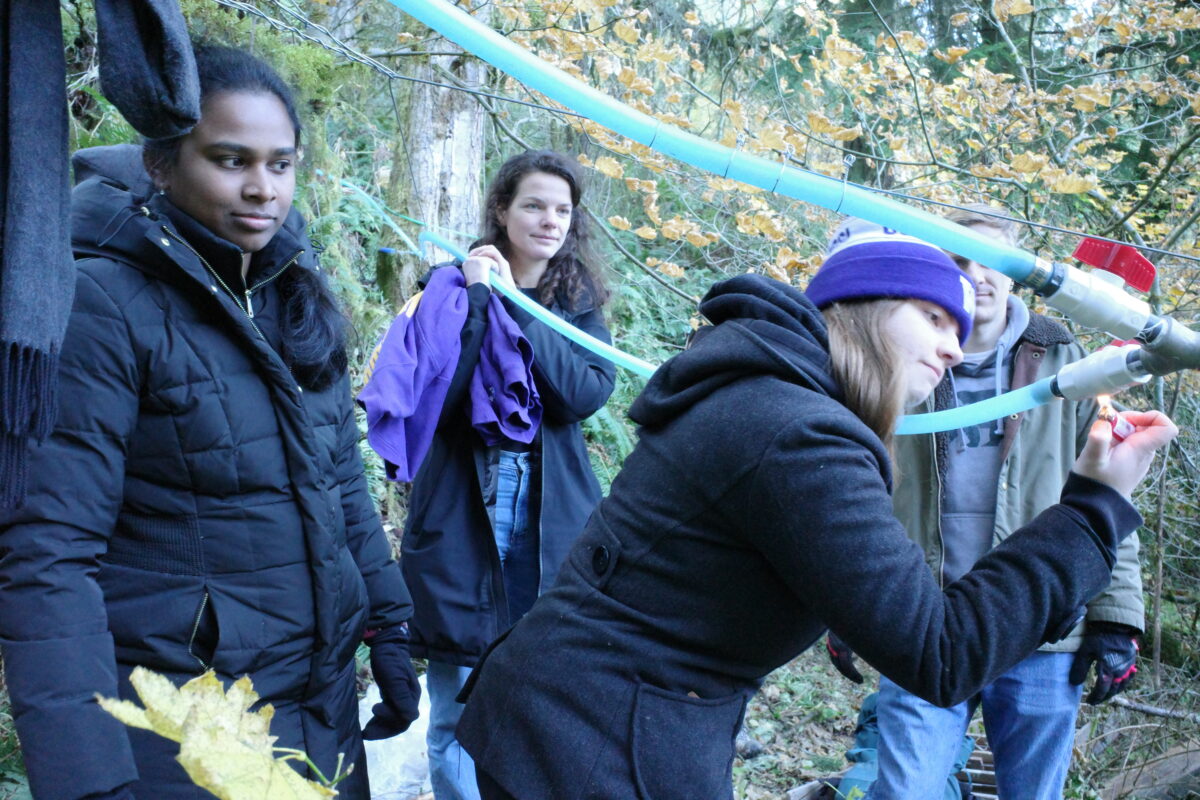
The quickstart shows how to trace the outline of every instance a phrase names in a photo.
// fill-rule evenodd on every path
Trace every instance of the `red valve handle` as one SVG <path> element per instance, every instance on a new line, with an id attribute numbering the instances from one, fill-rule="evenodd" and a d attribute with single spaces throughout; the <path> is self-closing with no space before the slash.
<path id="1" fill-rule="evenodd" d="M 1083 239 L 1072 255 L 1077 259 L 1092 266 L 1118 275 L 1132 288 L 1145 292 L 1151 289 L 1156 273 L 1154 265 L 1131 246 L 1113 242 L 1094 239 Z"/>

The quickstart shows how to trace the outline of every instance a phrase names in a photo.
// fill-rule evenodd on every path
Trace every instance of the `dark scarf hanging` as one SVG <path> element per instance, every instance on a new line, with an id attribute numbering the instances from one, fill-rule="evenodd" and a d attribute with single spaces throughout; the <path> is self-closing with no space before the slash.
<path id="1" fill-rule="evenodd" d="M 73 297 L 74 271 L 69 234 L 68 120 L 65 87 L 66 70 L 59 3 L 48 0 L 0 0 L 0 405 L 0 508 L 15 508 L 24 501 L 26 477 L 26 447 L 50 434 L 55 419 L 57 360 Z M 176 0 L 95 0 L 103 87 L 108 97 L 138 131 L 153 138 L 186 133 L 199 118 L 199 87 L 186 26 Z"/>

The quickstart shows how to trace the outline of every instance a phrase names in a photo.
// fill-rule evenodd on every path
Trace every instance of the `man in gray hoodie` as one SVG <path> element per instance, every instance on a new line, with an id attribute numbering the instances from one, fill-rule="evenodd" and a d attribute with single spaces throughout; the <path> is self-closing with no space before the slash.
<path id="1" fill-rule="evenodd" d="M 1136 533 L 1123 543 L 1110 587 L 1081 611 L 1079 624 L 1059 641 L 1046 644 L 968 701 L 947 709 L 937 708 L 882 678 L 877 707 L 879 729 L 878 776 L 868 796 L 873 800 L 926 800 L 943 797 L 969 721 L 980 706 L 995 762 L 999 793 L 1006 800 L 1048 800 L 1060 798 L 1070 760 L 1082 684 L 1095 661 L 1097 679 L 1086 701 L 1100 703 L 1122 690 L 1136 670 L 1136 638 L 1145 623 Z M 894 494 L 895 513 L 926 554 L 928 565 L 946 586 L 964 575 L 980 557 L 1053 502 L 1098 410 L 1095 402 L 1057 402 L 974 427 L 932 435 L 897 437 L 896 462 L 901 476 Z M 976 262 L 954 257 L 975 285 L 977 302 L 971 334 L 963 345 L 964 361 L 949 371 L 921 412 L 965 405 L 1025 386 L 1085 355 L 1063 326 L 1031 311 L 1011 293 L 1013 280 Z M 1017 226 L 987 206 L 973 206 L 950 218 L 1009 244 L 1017 244 Z M 828 647 L 836 667 L 849 678 L 861 680 L 845 645 L 832 636 Z"/>

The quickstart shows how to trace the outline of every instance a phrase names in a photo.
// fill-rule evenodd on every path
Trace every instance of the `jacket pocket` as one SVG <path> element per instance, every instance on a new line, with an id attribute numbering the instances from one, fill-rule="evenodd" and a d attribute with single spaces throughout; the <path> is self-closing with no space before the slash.
<path id="1" fill-rule="evenodd" d="M 744 693 L 713 699 L 695 698 L 641 683 L 635 696 L 631 738 L 632 759 L 635 780 L 641 800 L 728 800 L 732 797 L 731 770 L 735 751 L 734 742 L 746 701 Z"/>

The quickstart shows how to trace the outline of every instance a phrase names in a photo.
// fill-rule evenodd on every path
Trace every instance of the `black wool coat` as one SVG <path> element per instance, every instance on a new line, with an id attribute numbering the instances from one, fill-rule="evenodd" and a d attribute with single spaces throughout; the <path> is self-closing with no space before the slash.
<path id="1" fill-rule="evenodd" d="M 157 196 L 143 205 L 127 188 L 145 176 L 105 176 L 136 164 L 127 151 L 77 157 L 77 171 L 101 170 L 75 188 L 72 227 L 78 263 L 76 298 L 62 355 L 61 410 L 53 436 L 32 451 L 29 495 L 23 508 L 0 517 L 0 635 L 14 714 L 34 794 L 41 798 L 76 798 L 134 781 L 138 798 L 204 797 L 171 758 L 178 746 L 149 733 L 128 731 L 96 705 L 93 695 L 132 697 L 127 674 L 139 664 L 182 682 L 211 667 L 226 682 L 247 673 L 264 700 L 274 704 L 278 745 L 301 748 L 329 775 L 342 751 L 352 760 L 363 751 L 357 725 L 353 656 L 364 629 L 398 625 L 411 616 L 411 602 L 367 491 L 346 375 L 324 390 L 302 390 L 285 364 L 287 349 L 280 336 L 281 276 L 253 291 L 254 318 L 215 278 L 240 287 L 240 252 Z M 250 286 L 286 270 L 313 269 L 317 262 L 297 214 L 252 261 Z M 362 798 L 367 791 L 363 769 L 342 795 Z"/>
<path id="2" fill-rule="evenodd" d="M 460 337 L 462 352 L 431 447 L 414 478 L 402 548 L 401 565 L 414 599 L 411 648 L 413 655 L 471 667 L 488 645 L 511 624 L 489 506 L 495 500 L 499 446 L 487 447 L 468 422 L 461 408 L 487 325 L 487 292 L 469 292 L 470 310 Z M 506 299 L 505 308 L 534 348 L 533 376 L 543 405 L 543 419 L 532 449 L 533 478 L 528 514 L 539 541 L 540 589 L 552 586 L 559 568 L 601 496 L 579 424 L 604 406 L 614 388 L 614 364 L 573 343 Z M 550 309 L 572 325 L 608 343 L 610 339 L 601 308 L 585 303 L 570 311 L 555 303 Z"/>
<path id="3" fill-rule="evenodd" d="M 1073 475 L 1062 500 L 981 560 L 974 571 L 942 591 L 891 510 L 889 460 L 882 442 L 845 406 L 829 370 L 827 334 L 820 314 L 802 294 L 783 284 L 747 274 L 716 285 L 701 306 L 716 329 L 659 369 L 631 410 L 641 439 L 567 559 L 557 583 L 479 664 L 457 736 L 480 768 L 520 800 L 628 799 L 727 800 L 732 797 L 731 772 L 735 738 L 747 700 L 768 673 L 808 648 L 829 626 L 862 657 L 908 690 L 942 706 L 962 701 L 1072 621 L 1080 605 L 1107 585 L 1118 540 L 1136 527 L 1139 515 L 1115 490 Z"/>

